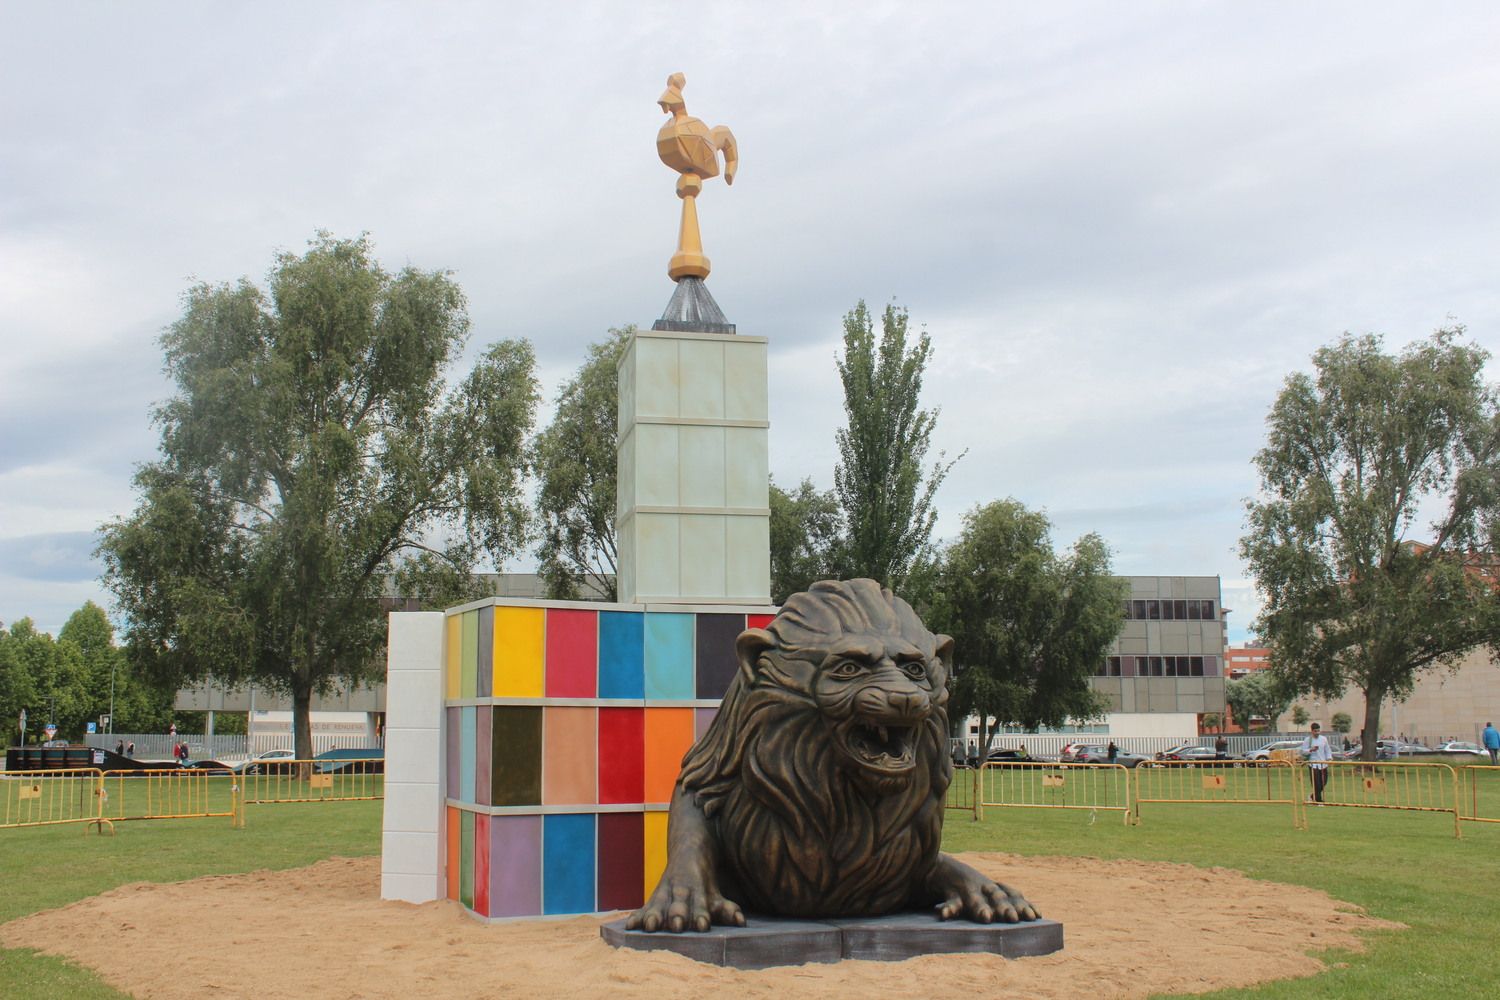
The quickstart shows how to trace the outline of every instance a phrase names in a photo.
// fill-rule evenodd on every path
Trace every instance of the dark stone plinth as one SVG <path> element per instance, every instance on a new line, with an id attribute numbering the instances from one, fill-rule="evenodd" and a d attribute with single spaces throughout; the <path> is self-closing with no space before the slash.
<path id="1" fill-rule="evenodd" d="M 668 950 L 705 963 L 747 969 L 810 963 L 833 963 L 845 958 L 881 961 L 898 961 L 921 955 L 951 953 L 989 953 L 1011 958 L 1050 954 L 1063 948 L 1063 925 L 1053 919 L 1013 924 L 978 924 L 963 920 L 941 921 L 930 913 L 906 913 L 871 918 L 839 918 L 817 921 L 751 916 L 746 927 L 715 927 L 706 932 L 662 932 L 626 931 L 624 917 L 602 925 L 601 935 L 610 945 L 647 950 Z"/>
<path id="2" fill-rule="evenodd" d="M 653 330 L 677 332 L 694 332 L 724 334 L 736 334 L 735 324 L 729 322 L 701 278 L 685 277 L 678 280 L 674 292 L 662 317 L 653 324 Z"/>
<path id="3" fill-rule="evenodd" d="M 843 940 L 843 958 L 883 961 L 899 961 L 922 955 L 948 953 L 989 953 L 1011 958 L 1049 954 L 1063 948 L 1063 924 L 1054 920 L 1041 920 L 1011 924 L 1005 923 L 981 924 L 963 920 L 942 921 L 929 913 L 905 913 L 879 917 L 832 919 L 826 922 L 840 929 Z"/>
<path id="4" fill-rule="evenodd" d="M 830 923 L 790 919 L 751 917 L 746 927 L 715 926 L 706 932 L 661 932 L 629 931 L 625 929 L 626 917 L 611 921 L 601 926 L 601 937 L 612 946 L 649 950 L 668 950 L 704 963 L 746 969 L 759 969 L 773 966 L 838 962 L 842 956 L 842 932 Z"/>

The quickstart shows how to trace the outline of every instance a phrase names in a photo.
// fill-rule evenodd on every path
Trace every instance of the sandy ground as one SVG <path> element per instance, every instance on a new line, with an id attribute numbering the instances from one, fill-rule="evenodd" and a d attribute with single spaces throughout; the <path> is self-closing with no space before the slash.
<path id="1" fill-rule="evenodd" d="M 692 998 L 729 993 L 752 997 L 1006 996 L 1036 998 L 1125 998 L 1160 993 L 1192 993 L 1314 974 L 1324 967 L 1314 953 L 1331 947 L 1360 949 L 1360 930 L 1395 927 L 1315 890 L 1252 880 L 1235 871 L 1159 863 L 976 853 L 959 856 L 985 873 L 1018 886 L 1048 916 L 1065 922 L 1066 947 L 1056 955 L 1008 961 L 991 955 L 931 956 L 898 963 L 849 962 L 746 972 L 706 966 L 672 954 L 615 950 L 600 941 L 596 917 L 484 926 L 447 901 L 420 905 L 378 901 L 378 858 L 333 859 L 299 870 L 211 877 L 175 884 L 136 884 L 0 926 L 0 945 L 63 955 L 140 1000 L 198 1000 L 209 998 L 402 998 L 442 994 L 455 997 Z"/>

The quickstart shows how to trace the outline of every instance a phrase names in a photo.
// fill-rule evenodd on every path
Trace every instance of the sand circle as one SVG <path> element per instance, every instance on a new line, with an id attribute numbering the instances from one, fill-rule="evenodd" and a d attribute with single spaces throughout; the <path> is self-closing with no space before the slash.
<path id="1" fill-rule="evenodd" d="M 298 996 L 330 998 L 404 998 L 442 993 L 457 997 L 629 997 L 695 1000 L 722 993 L 769 997 L 1005 995 L 1041 998 L 1118 998 L 1205 991 L 1315 974 L 1324 967 L 1316 953 L 1329 948 L 1360 949 L 1363 930 L 1400 928 L 1312 889 L 1254 880 L 1236 871 L 1168 863 L 970 853 L 958 856 L 985 873 L 1016 885 L 1049 916 L 1066 924 L 1066 948 L 1058 954 L 1009 961 L 992 955 L 936 955 L 895 963 L 861 962 L 743 971 L 703 965 L 673 954 L 612 949 L 600 939 L 598 917 L 482 925 L 449 901 L 418 905 L 378 900 L 379 858 L 331 859 L 305 868 L 202 878 L 178 884 L 130 884 L 82 901 L 0 925 L 0 946 L 36 948 L 94 970 L 107 983 L 141 1000 L 200 1000 L 205 996 L 251 1000 Z"/>

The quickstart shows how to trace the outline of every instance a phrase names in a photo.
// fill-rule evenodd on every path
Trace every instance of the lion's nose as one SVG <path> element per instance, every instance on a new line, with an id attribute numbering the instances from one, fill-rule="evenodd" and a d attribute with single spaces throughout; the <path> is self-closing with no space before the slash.
<path id="1" fill-rule="evenodd" d="M 924 714 L 928 706 L 929 699 L 924 692 L 914 690 L 910 691 L 898 691 L 890 691 L 889 698 L 891 706 L 904 717 L 914 717 Z"/>

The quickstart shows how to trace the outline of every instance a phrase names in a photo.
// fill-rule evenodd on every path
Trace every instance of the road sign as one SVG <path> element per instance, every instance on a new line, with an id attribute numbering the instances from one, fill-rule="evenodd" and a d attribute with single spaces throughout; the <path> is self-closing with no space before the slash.
<path id="1" fill-rule="evenodd" d="M 96 723 L 92 722 L 88 722 L 86 725 L 86 732 L 89 734 L 95 734 L 97 730 L 96 729 Z"/>

